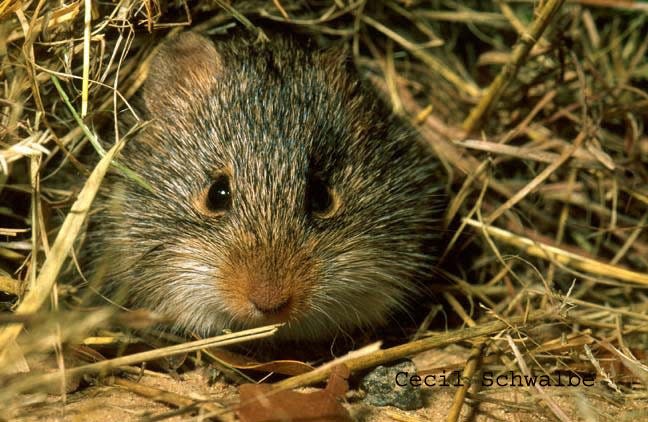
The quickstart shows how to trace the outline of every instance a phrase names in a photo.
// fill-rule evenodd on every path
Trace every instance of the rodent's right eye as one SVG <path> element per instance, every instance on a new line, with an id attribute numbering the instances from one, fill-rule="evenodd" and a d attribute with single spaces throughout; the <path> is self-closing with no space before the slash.
<path id="1" fill-rule="evenodd" d="M 222 173 L 216 176 L 207 193 L 206 198 L 206 207 L 213 212 L 224 212 L 230 209 L 231 205 L 231 194 L 230 183 L 228 175 Z"/>

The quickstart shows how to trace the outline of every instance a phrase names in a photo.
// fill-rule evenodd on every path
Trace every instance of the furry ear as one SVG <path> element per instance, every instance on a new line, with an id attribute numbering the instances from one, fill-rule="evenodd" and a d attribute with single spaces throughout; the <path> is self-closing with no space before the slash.
<path id="1" fill-rule="evenodd" d="M 319 52 L 316 57 L 316 61 L 324 68 L 343 70 L 348 70 L 352 64 L 352 59 L 349 53 L 349 49 L 347 44 L 339 44 Z"/>
<path id="2" fill-rule="evenodd" d="M 163 43 L 150 64 L 148 75 L 143 87 L 143 98 L 147 108 L 152 113 L 157 113 L 169 108 L 182 110 L 199 100 L 201 96 L 208 92 L 215 82 L 221 67 L 221 59 L 212 41 L 194 32 L 185 32 Z"/>

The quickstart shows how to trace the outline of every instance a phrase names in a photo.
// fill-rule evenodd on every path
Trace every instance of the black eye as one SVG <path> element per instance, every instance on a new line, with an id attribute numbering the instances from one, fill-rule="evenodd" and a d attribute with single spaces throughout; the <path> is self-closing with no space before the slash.
<path id="1" fill-rule="evenodd" d="M 307 192 L 307 207 L 309 211 L 317 217 L 322 218 L 330 218 L 335 214 L 339 207 L 339 202 L 336 196 L 329 186 L 319 177 L 315 176 L 310 180 Z"/>
<path id="2" fill-rule="evenodd" d="M 209 189 L 206 200 L 206 205 L 209 210 L 215 212 L 221 212 L 229 210 L 231 206 L 231 192 L 229 178 L 226 174 L 217 175 Z"/>

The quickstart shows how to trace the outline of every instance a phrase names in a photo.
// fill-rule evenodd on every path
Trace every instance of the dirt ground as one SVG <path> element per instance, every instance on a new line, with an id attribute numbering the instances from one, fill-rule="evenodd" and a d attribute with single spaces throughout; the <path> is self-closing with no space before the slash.
<path id="1" fill-rule="evenodd" d="M 525 387 L 488 387 L 469 394 L 464 403 L 460 420 L 484 421 L 497 420 L 507 421 L 558 420 L 561 411 L 568 420 L 607 421 L 633 421 L 648 420 L 648 399 L 637 391 L 636 400 L 628 400 L 631 394 L 622 396 L 598 380 L 593 387 L 548 387 L 541 390 Z M 88 387 L 63 397 L 50 395 L 44 400 L 34 397 L 34 404 L 3 416 L 12 420 L 39 421 L 116 421 L 121 422 L 141 420 L 201 420 L 200 415 L 187 413 L 177 414 L 177 409 L 134 393 L 121 386 L 107 383 Z M 367 421 L 403 421 L 444 420 L 453 402 L 457 387 L 427 387 L 421 389 L 425 407 L 414 411 L 405 411 L 392 407 L 377 407 L 367 404 L 363 399 L 364 395 L 352 381 L 352 389 L 346 395 L 344 405 L 354 420 Z M 223 381 L 209 382 L 208 372 L 204 367 L 176 376 L 161 374 L 154 376 L 146 375 L 132 381 L 143 385 L 178 394 L 191 399 L 211 401 L 220 407 L 234 409 L 239 402 L 238 387 Z M 439 367 L 440 362 L 450 365 L 461 360 L 467 352 L 455 346 L 442 351 L 428 351 L 414 358 L 417 368 Z M 224 414 L 224 420 L 236 420 L 235 411 Z M 300 389 L 306 392 L 314 389 Z"/>
<path id="2" fill-rule="evenodd" d="M 69 395 L 65 404 L 60 397 L 51 397 L 44 405 L 32 407 L 26 412 L 16 416 L 16 420 L 35 421 L 114 421 L 123 422 L 140 420 L 172 413 L 172 408 L 139 396 L 117 386 L 102 386 L 89 388 Z M 613 394 L 604 387 L 588 388 L 571 388 L 551 387 L 543 390 L 572 420 L 648 420 L 648 401 L 616 402 Z M 538 413 L 536 404 L 542 400 L 539 393 L 528 388 L 492 388 L 480 391 L 474 403 L 480 403 L 471 409 L 466 406 L 462 412 L 463 420 L 485 421 L 490 420 L 519 421 L 556 420 L 545 405 L 543 413 Z M 349 392 L 351 398 L 345 406 L 356 420 L 375 421 L 404 420 L 444 420 L 448 410 L 451 406 L 456 387 L 424 391 L 426 407 L 415 411 L 405 411 L 390 407 L 373 407 L 363 403 L 356 392 Z M 144 376 L 139 383 L 196 398 L 209 398 L 220 404 L 237 403 L 238 395 L 236 387 L 219 382 L 209 387 L 204 377 L 198 372 L 183 374 L 182 380 Z M 191 419 L 188 415 L 168 417 L 169 422 Z"/>

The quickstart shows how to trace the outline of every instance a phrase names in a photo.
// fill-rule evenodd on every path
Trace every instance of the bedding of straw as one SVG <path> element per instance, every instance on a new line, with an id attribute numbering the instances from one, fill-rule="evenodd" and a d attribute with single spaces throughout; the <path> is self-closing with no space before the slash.
<path id="1" fill-rule="evenodd" d="M 147 325 L 147 313 L 120 315 L 73 307 L 79 289 L 65 282 L 89 206 L 117 148 L 110 149 L 93 169 L 78 160 L 79 150 L 102 134 L 144 81 L 150 57 L 161 40 L 187 27 L 218 34 L 240 25 L 267 42 L 259 20 L 269 20 L 289 31 L 310 35 L 323 48 L 344 41 L 356 65 L 389 100 L 395 112 L 410 119 L 443 162 L 449 203 L 444 224 L 450 234 L 441 261 L 460 258 L 461 269 L 440 273 L 435 288 L 446 307 L 432 306 L 415 339 L 403 338 L 400 345 L 384 350 L 371 349 L 349 357 L 345 364 L 355 373 L 406 357 L 416 357 L 420 373 L 459 369 L 465 378 L 485 372 L 556 376 L 561 373 L 595 378 L 594 386 L 493 389 L 478 386 L 429 391 L 424 410 L 367 409 L 352 392 L 346 396 L 354 417 L 379 420 L 475 419 L 624 420 L 648 418 L 648 141 L 648 4 L 631 0 L 380 0 L 166 1 L 160 0 L 78 1 L 73 2 L 0 0 L 0 306 L 0 406 L 6 410 L 0 418 L 182 419 L 201 413 L 232 420 L 238 404 L 235 385 L 250 375 L 243 369 L 231 370 L 205 348 L 271 335 L 275 327 L 125 353 L 109 360 L 96 350 L 107 344 L 126 351 L 129 340 L 123 326 Z M 218 381 L 212 386 L 189 370 L 179 379 L 140 364 L 173 355 L 215 364 L 234 385 Z M 326 381 L 330 366 L 275 382 L 275 392 Z M 85 180 L 65 185 L 57 175 L 72 166 Z M 451 315 L 462 322 L 443 331 L 443 315 Z"/>

